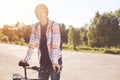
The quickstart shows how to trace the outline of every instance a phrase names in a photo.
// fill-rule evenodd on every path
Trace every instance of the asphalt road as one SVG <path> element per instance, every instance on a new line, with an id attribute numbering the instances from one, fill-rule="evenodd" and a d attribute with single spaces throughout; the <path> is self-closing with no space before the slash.
<path id="1" fill-rule="evenodd" d="M 86 53 L 74 52 L 66 51 L 62 51 L 63 55 L 63 68 L 61 74 L 61 80 L 120 80 L 120 55 L 105 54 L 101 54 L 93 53 L 95 54 Z M 12 80 L 12 74 L 17 73 L 24 75 L 23 68 L 18 66 L 18 64 L 19 60 L 24 59 L 25 56 L 27 51 L 27 47 L 15 45 L 5 44 L 0 43 L 0 80 Z M 29 62 L 29 63 L 32 67 L 34 65 L 39 66 L 38 61 L 37 53 L 37 49 L 35 49 L 34 53 Z M 33 71 L 28 71 L 28 75 L 30 78 L 34 78 L 37 77 L 37 72 Z"/>

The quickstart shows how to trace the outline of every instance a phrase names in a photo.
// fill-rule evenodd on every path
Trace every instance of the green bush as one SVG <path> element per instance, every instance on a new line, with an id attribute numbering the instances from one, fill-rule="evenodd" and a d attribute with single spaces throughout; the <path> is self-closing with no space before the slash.
<path id="1" fill-rule="evenodd" d="M 108 49 L 109 50 L 105 50 L 104 53 L 113 54 L 120 54 L 120 50 L 116 50 Z"/>
<path id="2" fill-rule="evenodd" d="M 66 50 L 73 50 L 73 46 L 72 45 L 64 44 L 63 45 L 63 49 Z"/>
<path id="3" fill-rule="evenodd" d="M 3 36 L 1 39 L 1 42 L 10 43 L 10 42 L 7 36 Z"/>
<path id="4" fill-rule="evenodd" d="M 91 50 L 91 48 L 85 47 L 80 47 L 79 50 Z"/>

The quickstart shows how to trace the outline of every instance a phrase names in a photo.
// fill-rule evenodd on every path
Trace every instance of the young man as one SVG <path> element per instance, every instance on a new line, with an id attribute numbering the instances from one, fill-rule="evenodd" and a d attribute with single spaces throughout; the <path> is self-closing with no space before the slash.
<path id="1" fill-rule="evenodd" d="M 29 45 L 27 53 L 25 59 L 20 61 L 21 62 L 26 62 L 31 59 L 30 58 L 32 54 L 35 47 L 38 46 L 39 59 L 40 67 L 39 78 L 44 78 L 42 79 L 47 80 L 49 79 L 49 75 L 51 75 L 51 80 L 60 80 L 60 73 L 62 62 L 62 56 L 60 48 L 60 44 L 61 40 L 59 26 L 57 23 L 49 19 L 48 18 L 48 12 L 49 14 L 48 8 L 47 6 L 43 4 L 40 4 L 36 6 L 35 10 L 35 14 L 39 22 L 35 23 L 32 27 L 32 31 L 29 43 Z"/>

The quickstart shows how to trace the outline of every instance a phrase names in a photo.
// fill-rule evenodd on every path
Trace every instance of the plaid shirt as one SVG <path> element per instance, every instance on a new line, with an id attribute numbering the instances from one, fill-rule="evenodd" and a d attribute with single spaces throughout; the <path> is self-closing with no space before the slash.
<path id="1" fill-rule="evenodd" d="M 62 55 L 60 48 L 60 43 L 61 39 L 60 34 L 59 26 L 56 22 L 49 20 L 47 27 L 46 33 L 47 41 L 47 46 L 50 59 L 52 63 L 54 63 L 58 64 L 58 59 L 63 56 Z M 39 60 L 40 62 L 41 54 L 39 47 L 40 46 L 39 43 L 40 45 L 41 31 L 41 27 L 39 23 L 39 22 L 36 23 L 32 25 L 32 30 L 30 38 L 28 50 L 25 58 L 26 61 L 30 60 L 30 58 L 33 52 L 35 47 L 37 46 L 38 48 L 38 52 L 39 56 L 38 54 Z"/>

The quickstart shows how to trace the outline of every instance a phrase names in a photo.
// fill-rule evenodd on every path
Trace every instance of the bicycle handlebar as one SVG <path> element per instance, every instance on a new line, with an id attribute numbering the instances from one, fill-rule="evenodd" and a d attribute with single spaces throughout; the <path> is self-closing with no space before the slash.
<path id="1" fill-rule="evenodd" d="M 28 66 L 24 68 L 29 69 L 30 69 L 38 71 L 40 71 L 40 67 L 35 66 L 31 66 L 31 67 Z"/>
<path id="2" fill-rule="evenodd" d="M 19 64 L 19 66 L 21 66 L 26 69 L 30 69 L 38 71 L 40 71 L 40 67 L 35 66 L 31 66 L 31 68 L 27 62 L 24 62 L 20 61 Z"/>

